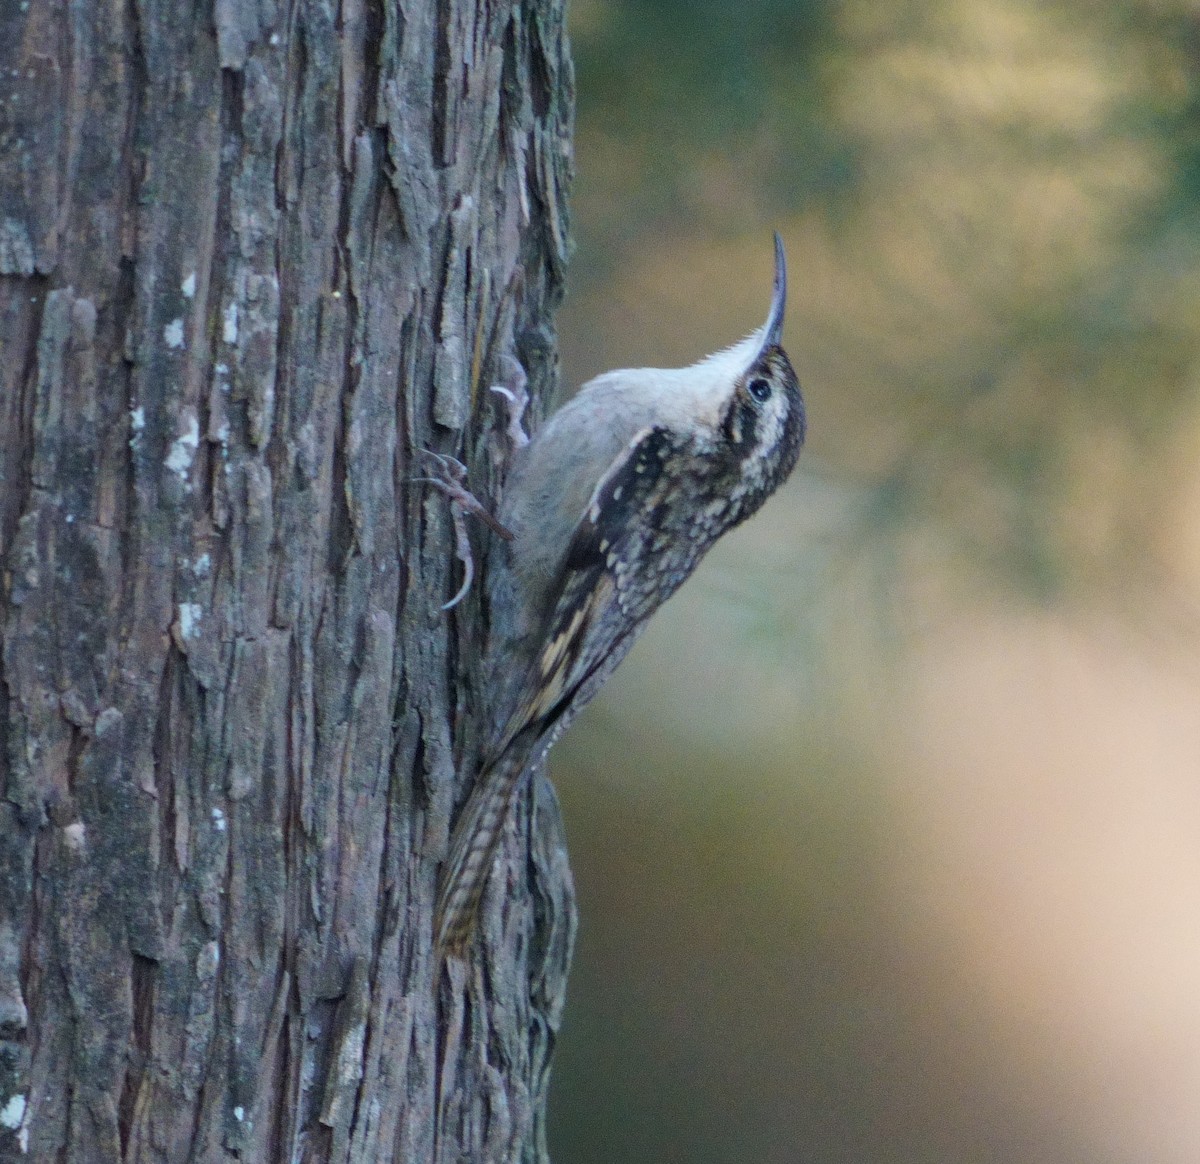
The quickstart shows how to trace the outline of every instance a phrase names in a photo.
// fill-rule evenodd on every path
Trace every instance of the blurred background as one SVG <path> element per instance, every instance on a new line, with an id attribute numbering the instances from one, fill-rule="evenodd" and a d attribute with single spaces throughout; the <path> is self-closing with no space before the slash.
<path id="1" fill-rule="evenodd" d="M 1194 1 L 571 0 L 579 101 L 575 222 L 578 246 L 560 326 L 567 386 L 613 366 L 686 364 L 760 325 L 770 296 L 772 227 L 783 232 L 791 271 L 786 341 L 809 400 L 810 440 L 794 478 L 755 520 L 722 541 L 551 757 L 571 844 L 582 921 L 550 1112 L 555 1164 L 802 1161 L 806 1164 L 1193 1164 L 1200 1159 L 1200 9 Z"/>

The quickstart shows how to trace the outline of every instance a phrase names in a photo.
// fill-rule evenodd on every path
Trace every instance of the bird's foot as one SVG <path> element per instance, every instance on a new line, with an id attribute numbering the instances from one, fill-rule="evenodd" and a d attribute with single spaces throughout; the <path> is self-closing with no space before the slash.
<path id="1" fill-rule="evenodd" d="M 474 577 L 474 562 L 464 514 L 474 514 L 499 536 L 510 542 L 514 536 L 465 485 L 467 469 L 456 457 L 427 450 L 421 450 L 431 465 L 431 475 L 412 479 L 415 481 L 429 483 L 446 495 L 450 500 L 455 532 L 456 554 L 464 569 L 464 579 L 459 590 L 441 609 L 448 610 L 459 604 L 469 591 Z"/>
<path id="2" fill-rule="evenodd" d="M 509 455 L 528 444 L 529 438 L 523 427 L 523 417 L 529 401 L 526 372 L 521 364 L 515 357 L 505 355 L 500 358 L 502 382 L 491 386 L 489 390 L 502 398 L 507 420 L 505 431 L 510 446 Z"/>

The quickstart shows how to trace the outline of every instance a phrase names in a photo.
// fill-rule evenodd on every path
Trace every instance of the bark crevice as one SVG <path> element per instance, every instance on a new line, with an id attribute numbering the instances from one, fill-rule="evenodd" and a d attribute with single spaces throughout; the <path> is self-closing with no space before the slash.
<path id="1" fill-rule="evenodd" d="M 572 95 L 561 2 L 389 1 L 281 9 L 234 0 L 190 10 L 164 0 L 119 3 L 113 10 L 35 0 L 1 19 L 0 65 L 13 90 L 14 132 L 0 142 L 0 788 L 0 1108 L 19 1096 L 20 1124 L 0 1126 L 0 1153 L 63 1161 L 418 1160 L 441 1158 L 541 1160 L 545 1068 L 560 1014 L 573 911 L 556 810 L 539 792 L 502 860 L 512 902 L 484 929 L 472 966 L 439 973 L 430 943 L 434 890 L 452 819 L 487 739 L 482 582 L 452 616 L 439 610 L 459 578 L 446 499 L 410 481 L 418 448 L 453 448 L 484 495 L 501 479 L 487 384 L 514 345 L 537 397 L 556 377 L 552 313 L 561 295 Z M 472 531 L 481 566 L 487 539 Z"/>

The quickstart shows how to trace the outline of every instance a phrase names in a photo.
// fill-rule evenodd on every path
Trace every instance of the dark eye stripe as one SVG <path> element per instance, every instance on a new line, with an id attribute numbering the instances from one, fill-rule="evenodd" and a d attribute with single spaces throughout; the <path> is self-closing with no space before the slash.
<path id="1" fill-rule="evenodd" d="M 743 397 L 734 397 L 724 423 L 725 438 L 736 451 L 744 451 L 753 445 L 757 439 L 757 431 L 760 415 L 758 407 Z"/>

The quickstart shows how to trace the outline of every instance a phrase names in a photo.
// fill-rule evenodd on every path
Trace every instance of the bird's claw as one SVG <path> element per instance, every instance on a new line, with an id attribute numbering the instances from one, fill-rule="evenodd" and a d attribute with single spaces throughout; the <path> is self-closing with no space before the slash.
<path id="1" fill-rule="evenodd" d="M 508 541 L 512 541 L 514 536 L 465 486 L 467 467 L 453 456 L 424 449 L 420 452 L 431 461 L 433 475 L 413 479 L 414 481 L 428 483 L 443 492 L 450 500 L 455 533 L 456 554 L 464 569 L 464 579 L 459 591 L 440 609 L 449 610 L 459 604 L 469 591 L 474 577 L 474 567 L 472 551 L 464 517 L 467 512 L 476 515 L 499 536 Z"/>
<path id="2" fill-rule="evenodd" d="M 528 445 L 529 439 L 523 427 L 523 417 L 529 401 L 526 372 L 520 362 L 509 354 L 500 357 L 502 382 L 491 386 L 490 391 L 503 398 L 507 421 L 505 432 L 513 451 Z"/>

